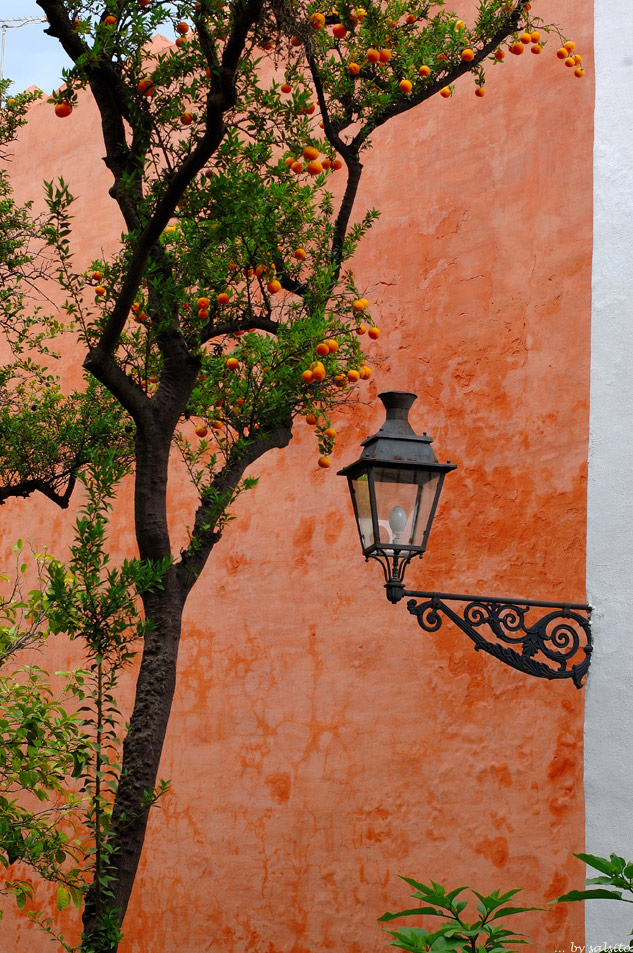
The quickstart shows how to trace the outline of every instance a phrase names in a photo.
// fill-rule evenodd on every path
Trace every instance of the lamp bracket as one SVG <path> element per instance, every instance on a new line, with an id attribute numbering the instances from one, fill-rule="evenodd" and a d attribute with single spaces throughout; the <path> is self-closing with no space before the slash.
<path id="1" fill-rule="evenodd" d="M 401 597 L 411 597 L 407 603 L 408 611 L 416 617 L 421 628 L 428 632 L 436 632 L 441 628 L 443 615 L 451 621 L 473 641 L 476 651 L 484 651 L 517 670 L 536 677 L 551 679 L 571 678 L 576 688 L 581 688 L 589 667 L 593 647 L 590 622 L 591 606 L 580 604 L 417 591 L 402 590 Z M 528 617 L 530 608 L 553 609 L 532 622 Z M 447 602 L 467 603 L 456 612 Z M 485 634 L 486 629 L 492 632 L 494 639 Z"/>

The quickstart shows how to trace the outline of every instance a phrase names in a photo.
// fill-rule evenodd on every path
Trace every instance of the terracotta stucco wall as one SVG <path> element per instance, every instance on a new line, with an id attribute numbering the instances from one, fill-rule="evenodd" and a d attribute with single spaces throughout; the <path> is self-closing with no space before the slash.
<path id="1" fill-rule="evenodd" d="M 447 624 L 434 636 L 422 634 L 404 607 L 386 604 L 379 568 L 362 562 L 343 479 L 316 469 L 316 446 L 310 429 L 299 422 L 292 445 L 258 465 L 259 487 L 243 496 L 187 607 L 177 693 L 162 769 L 173 788 L 151 819 L 142 869 L 131 901 L 122 953 L 204 952 L 313 953 L 320 948 L 356 953 L 384 948 L 376 916 L 406 903 L 407 892 L 397 873 L 487 889 L 526 887 L 525 902 L 539 904 L 578 882 L 579 868 L 567 851 L 583 847 L 582 741 L 583 695 L 571 686 L 530 679 L 474 652 L 469 642 Z M 542 3 L 543 16 L 563 24 L 587 59 L 587 77 L 580 83 L 553 56 L 514 58 L 491 72 L 484 101 L 465 80 L 452 100 L 431 102 L 376 134 L 374 152 L 367 156 L 359 213 L 374 203 L 383 215 L 359 252 L 356 270 L 383 328 L 376 350 L 383 359 L 368 390 L 409 389 L 420 394 L 411 421 L 434 436 L 438 455 L 460 465 L 448 478 L 425 562 L 410 569 L 409 585 L 427 589 L 496 592 L 539 598 L 584 599 L 592 187 L 591 5 L 588 0 Z M 36 106 L 17 146 L 13 174 L 20 196 L 35 195 L 38 180 L 62 174 L 79 197 L 76 218 L 79 255 L 86 262 L 115 239 L 121 227 L 106 192 L 108 175 L 85 157 L 103 155 L 93 112 L 85 100 L 63 127 L 46 104 Z M 69 538 L 69 517 L 40 500 L 3 506 L 0 532 L 8 545 L 18 533 L 60 550 Z M 562 906 L 519 923 L 543 951 L 568 949 L 570 940 L 583 942 L 582 909 Z M 341 436 L 335 463 L 355 459 L 359 442 L 381 423 L 375 401 L 346 409 L 336 424 Z M 126 500 L 113 518 L 114 549 L 121 558 L 134 550 Z M 48 948 L 29 926 L 7 922 L 6 933 L 17 952 Z M 173 484 L 174 523 L 189 505 Z M 50 666 L 66 662 L 62 646 Z"/>

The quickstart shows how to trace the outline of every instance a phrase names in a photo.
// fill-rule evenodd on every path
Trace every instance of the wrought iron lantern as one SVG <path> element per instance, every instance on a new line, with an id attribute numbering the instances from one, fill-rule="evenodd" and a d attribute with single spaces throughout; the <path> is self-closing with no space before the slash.
<path id="1" fill-rule="evenodd" d="M 450 619 L 475 643 L 475 647 L 526 673 L 547 679 L 571 678 L 577 688 L 581 686 L 589 666 L 592 647 L 590 620 L 591 609 L 588 605 L 407 590 L 404 585 L 405 570 L 411 560 L 424 554 L 446 474 L 457 467 L 449 462 L 439 463 L 432 449 L 430 436 L 415 434 L 407 415 L 417 395 L 407 392 L 387 392 L 379 395 L 386 409 L 386 419 L 379 431 L 362 442 L 363 450 L 359 459 L 338 472 L 347 477 L 364 558 L 378 560 L 383 568 L 387 598 L 394 604 L 409 595 L 407 607 L 425 631 L 434 633 L 441 627 L 443 615 Z M 528 613 L 536 607 L 554 610 L 533 622 Z M 460 612 L 448 606 L 447 602 L 466 603 Z M 483 635 L 488 628 L 494 638 Z"/>

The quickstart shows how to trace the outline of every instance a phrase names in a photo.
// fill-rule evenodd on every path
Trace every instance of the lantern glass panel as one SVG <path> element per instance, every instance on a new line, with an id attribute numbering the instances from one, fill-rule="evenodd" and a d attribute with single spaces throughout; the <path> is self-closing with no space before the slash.
<path id="1" fill-rule="evenodd" d="M 436 495 L 440 479 L 440 472 L 374 467 L 374 485 L 381 546 L 422 546 Z"/>
<path id="2" fill-rule="evenodd" d="M 367 549 L 375 543 L 371 507 L 369 480 L 367 472 L 364 472 L 349 481 L 352 491 L 356 517 L 363 550 Z"/>

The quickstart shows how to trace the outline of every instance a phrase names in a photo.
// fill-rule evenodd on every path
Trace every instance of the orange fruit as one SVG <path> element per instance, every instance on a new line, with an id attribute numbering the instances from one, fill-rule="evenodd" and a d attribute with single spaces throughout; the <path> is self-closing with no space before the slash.
<path id="1" fill-rule="evenodd" d="M 281 85 L 280 89 L 282 93 L 287 94 L 291 92 L 291 86 L 287 83 L 285 83 Z"/>
<path id="2" fill-rule="evenodd" d="M 337 159 L 333 159 L 331 163 L 331 168 L 336 171 L 341 169 L 343 164 L 342 160 Z"/>
<path id="3" fill-rule="evenodd" d="M 321 13 L 313 13 L 310 17 L 309 22 L 313 29 L 317 30 L 321 30 L 325 25 L 325 16 Z"/>
<path id="4" fill-rule="evenodd" d="M 285 165 L 289 168 L 292 166 L 295 161 L 294 157 L 287 157 L 284 161 Z"/>
<path id="5" fill-rule="evenodd" d="M 303 45 L 303 41 L 298 37 L 294 35 L 290 37 L 290 42 L 293 47 L 298 47 L 302 45 Z"/>
<path id="6" fill-rule="evenodd" d="M 296 161 L 292 163 L 291 169 L 294 173 L 299 174 L 304 171 L 303 170 L 303 163 L 299 161 Z"/>
<path id="7" fill-rule="evenodd" d="M 326 372 L 324 366 L 321 364 L 312 369 L 313 379 L 318 382 L 325 380 Z"/>
<path id="8" fill-rule="evenodd" d="M 370 327 L 368 331 L 368 334 L 371 339 L 374 340 L 378 339 L 380 335 L 380 329 L 376 327 Z"/>
<path id="9" fill-rule="evenodd" d="M 189 45 L 187 40 L 184 36 L 180 36 L 175 40 L 175 45 L 180 49 L 186 49 Z"/>
<path id="10" fill-rule="evenodd" d="M 360 298 L 353 301 L 352 307 L 354 311 L 364 311 L 369 305 L 368 300 L 364 298 Z"/>
<path id="11" fill-rule="evenodd" d="M 212 421 L 212 426 L 213 430 L 218 431 L 222 429 L 223 428 L 223 424 L 222 420 L 216 419 Z"/>
<path id="12" fill-rule="evenodd" d="M 341 39 L 345 37 L 347 33 L 347 31 L 344 25 L 340 23 L 333 25 L 332 33 L 337 39 Z"/>
<path id="13" fill-rule="evenodd" d="M 501 49 L 497 49 L 494 54 L 495 59 L 500 60 L 498 61 L 503 61 L 505 57 L 505 51 Z"/>
<path id="14" fill-rule="evenodd" d="M 307 384 L 312 382 L 313 378 L 313 371 L 307 369 L 302 372 L 302 380 Z"/>
<path id="15" fill-rule="evenodd" d="M 362 365 L 359 370 L 360 379 L 365 380 L 369 379 L 372 375 L 372 371 L 370 367 L 366 365 Z"/>
<path id="16" fill-rule="evenodd" d="M 329 437 L 327 438 L 333 439 L 335 438 L 337 433 L 335 429 L 331 427 L 328 427 L 324 432 L 324 436 Z"/>
<path id="17" fill-rule="evenodd" d="M 179 34 L 184 35 L 189 32 L 189 26 L 186 22 L 181 22 L 176 26 L 176 30 Z"/>
<path id="18" fill-rule="evenodd" d="M 210 298 L 202 296 L 197 301 L 197 308 L 200 309 L 208 308 L 210 304 Z"/>
<path id="19" fill-rule="evenodd" d="M 95 288 L 95 294 L 99 296 L 105 295 L 106 291 L 105 287 L 101 286 L 102 285 L 97 285 Z"/>
<path id="20" fill-rule="evenodd" d="M 351 62 L 348 66 L 348 73 L 353 76 L 359 75 L 360 70 L 360 66 L 355 62 Z"/>
<path id="21" fill-rule="evenodd" d="M 570 53 L 575 49 L 575 42 L 573 41 L 568 41 L 564 44 L 564 48 Z"/>
<path id="22" fill-rule="evenodd" d="M 266 271 L 266 269 L 264 265 L 260 264 L 255 269 L 255 273 L 257 277 L 261 277 Z"/>
<path id="23" fill-rule="evenodd" d="M 217 302 L 220 304 L 227 304 L 229 301 L 229 296 L 227 292 L 222 292 L 217 295 Z M 200 310 L 206 310 L 205 308 Z"/>
<path id="24" fill-rule="evenodd" d="M 327 158 L 325 158 L 320 161 L 324 170 L 330 169 L 332 165 L 331 160 Z"/>
<path id="25" fill-rule="evenodd" d="M 314 160 L 318 159 L 319 154 L 319 150 L 312 146 L 307 146 L 303 151 L 303 157 L 307 160 Z"/>
<path id="26" fill-rule="evenodd" d="M 423 77 L 427 77 L 430 75 L 431 71 L 430 67 L 428 65 L 424 65 L 419 68 L 418 73 Z"/>
<path id="27" fill-rule="evenodd" d="M 195 427 L 195 434 L 199 437 L 204 438 L 208 433 L 208 429 L 205 425 L 201 424 Z"/>
<path id="28" fill-rule="evenodd" d="M 315 415 L 311 413 L 310 413 L 305 416 L 306 423 L 311 426 L 315 426 L 317 422 L 317 419 Z"/>
<path id="29" fill-rule="evenodd" d="M 94 271 L 91 276 L 92 280 L 96 281 L 100 281 L 102 277 L 102 273 L 99 271 Z"/>
<path id="30" fill-rule="evenodd" d="M 475 95 L 480 98 L 483 98 L 485 95 L 485 89 L 482 87 L 476 87 L 475 91 Z"/>
<path id="31" fill-rule="evenodd" d="M 113 26 L 117 24 L 117 20 L 115 16 L 111 15 L 109 15 L 104 18 L 104 24 L 109 26 Z"/>
<path id="32" fill-rule="evenodd" d="M 571 57 L 566 58 L 564 62 L 566 67 L 571 68 L 576 66 L 574 57 L 569 56 Z"/>
<path id="33" fill-rule="evenodd" d="M 360 378 L 360 374 L 358 370 L 354 369 L 350 369 L 347 374 L 347 378 L 350 383 L 357 383 Z"/>
<path id="34" fill-rule="evenodd" d="M 338 374 L 334 376 L 334 382 L 337 387 L 341 389 L 347 387 L 348 381 L 346 375 L 342 374 Z"/>
<path id="35" fill-rule="evenodd" d="M 531 34 L 526 32 L 525 32 L 520 35 L 519 39 L 522 44 L 527 45 L 531 43 Z"/>
<path id="36" fill-rule="evenodd" d="M 180 115 L 179 120 L 182 126 L 187 126 L 193 122 L 193 114 L 187 111 Z"/>
<path id="37" fill-rule="evenodd" d="M 237 358 L 233 357 L 229 357 L 226 362 L 227 369 L 232 370 L 237 370 L 239 367 L 239 362 Z"/>
<path id="38" fill-rule="evenodd" d="M 450 87 L 445 87 L 440 90 L 440 95 L 444 98 L 448 98 L 452 95 Z"/>
<path id="39" fill-rule="evenodd" d="M 152 96 L 155 92 L 155 88 L 153 80 L 149 77 L 144 77 L 139 81 L 138 86 L 138 91 L 142 94 L 146 96 Z"/>
<path id="40" fill-rule="evenodd" d="M 380 59 L 380 54 L 378 50 L 373 48 L 367 49 L 366 57 L 367 61 L 371 63 L 378 63 Z"/>
<path id="41" fill-rule="evenodd" d="M 309 175 L 315 176 L 321 174 L 323 171 L 323 167 L 321 162 L 317 160 L 313 160 L 307 163 L 307 171 Z"/>
<path id="42" fill-rule="evenodd" d="M 568 55 L 568 50 L 564 47 L 562 47 L 557 50 L 556 55 L 559 59 L 566 59 Z"/>
<path id="43" fill-rule="evenodd" d="M 60 118 L 64 118 L 70 115 L 72 111 L 71 105 L 67 102 L 62 102 L 55 105 L 54 111 L 56 116 Z"/>
<path id="44" fill-rule="evenodd" d="M 362 335 L 366 333 L 367 329 L 367 326 L 362 323 L 358 326 L 357 326 L 355 330 L 358 335 Z"/>
<path id="45" fill-rule="evenodd" d="M 536 44 L 540 43 L 541 37 L 541 35 L 539 31 L 533 31 L 530 35 L 531 42 L 535 44 Z"/>
<path id="46" fill-rule="evenodd" d="M 198 313 L 198 317 L 204 320 L 206 320 L 209 316 L 209 311 L 206 309 L 199 309 L 197 313 Z M 220 302 L 223 303 L 227 303 L 225 302 Z"/>
<path id="47" fill-rule="evenodd" d="M 515 55 L 521 55 L 524 50 L 524 46 L 522 42 L 516 41 L 518 42 L 514 42 L 510 48 L 510 51 Z"/>
<path id="48" fill-rule="evenodd" d="M 301 261 L 306 258 L 306 252 L 302 247 L 298 247 L 293 253 L 293 257 Z"/>
<path id="49" fill-rule="evenodd" d="M 339 347 L 338 341 L 334 339 L 328 339 L 325 343 L 327 344 L 329 353 L 336 353 Z"/>
<path id="50" fill-rule="evenodd" d="M 475 51 L 468 47 L 463 49 L 461 55 L 462 60 L 466 62 L 471 62 L 475 56 Z"/>
<path id="51" fill-rule="evenodd" d="M 401 91 L 407 94 L 411 92 L 412 87 L 412 83 L 406 79 L 402 79 L 399 83 L 399 87 Z"/>
<path id="52" fill-rule="evenodd" d="M 575 69 L 574 73 L 576 77 L 582 78 L 585 74 L 585 70 L 581 67 L 580 66 Z"/>
<path id="53" fill-rule="evenodd" d="M 281 290 L 281 284 L 276 278 L 267 283 L 267 290 L 271 295 L 276 294 Z"/>
<path id="54" fill-rule="evenodd" d="M 316 347 L 316 353 L 320 356 L 326 356 L 329 352 L 329 347 L 327 342 L 320 342 Z"/>
<path id="55" fill-rule="evenodd" d="M 391 51 L 388 49 L 381 49 L 379 55 L 379 59 L 382 64 L 390 61 L 391 57 Z"/>
<path id="56" fill-rule="evenodd" d="M 536 44 L 531 47 L 531 51 L 533 54 L 537 54 L 537 55 L 541 53 L 543 48 L 538 44 Z"/>
<path id="57" fill-rule="evenodd" d="M 327 469 L 331 467 L 331 459 L 327 456 L 321 456 L 318 461 L 318 465 L 320 468 Z"/>

